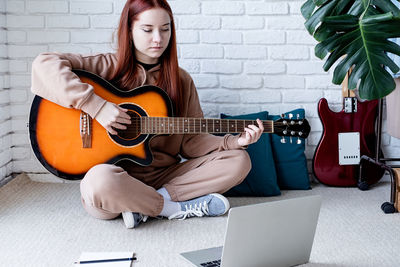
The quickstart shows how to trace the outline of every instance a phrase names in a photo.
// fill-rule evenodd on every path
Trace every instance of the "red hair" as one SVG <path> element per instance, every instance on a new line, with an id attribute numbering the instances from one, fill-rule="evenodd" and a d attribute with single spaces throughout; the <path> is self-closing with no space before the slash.
<path id="1" fill-rule="evenodd" d="M 175 109 L 175 114 L 180 114 L 183 106 L 181 95 L 181 88 L 179 76 L 179 71 L 177 55 L 176 34 L 172 11 L 166 0 L 127 0 L 121 14 L 117 36 L 118 40 L 117 57 L 117 66 L 111 76 L 111 81 L 120 88 L 127 89 L 138 79 L 138 74 L 137 61 L 132 41 L 130 37 L 131 29 L 133 22 L 137 20 L 140 13 L 153 8 L 163 8 L 168 14 L 171 21 L 171 35 L 168 46 L 160 58 L 160 73 L 156 85 L 165 90 L 173 102 Z"/>

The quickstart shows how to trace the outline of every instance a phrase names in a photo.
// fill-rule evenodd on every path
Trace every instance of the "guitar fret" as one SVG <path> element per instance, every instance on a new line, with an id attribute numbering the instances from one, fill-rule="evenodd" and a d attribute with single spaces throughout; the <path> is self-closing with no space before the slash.
<path id="1" fill-rule="evenodd" d="M 229 124 L 227 123 L 230 123 L 226 121 L 225 120 L 223 124 L 224 128 L 221 128 L 222 132 L 229 132 Z"/>
<path id="2" fill-rule="evenodd" d="M 187 125 L 187 121 L 185 118 L 184 123 L 184 132 L 187 133 L 188 131 L 186 125 Z"/>
<path id="3" fill-rule="evenodd" d="M 162 125 L 163 129 L 163 133 L 166 133 L 165 122 L 166 124 L 165 119 L 164 117 L 163 119 L 163 124 Z"/>
<path id="4" fill-rule="evenodd" d="M 237 127 L 237 122 L 236 120 L 235 127 L 235 132 L 238 132 Z"/>

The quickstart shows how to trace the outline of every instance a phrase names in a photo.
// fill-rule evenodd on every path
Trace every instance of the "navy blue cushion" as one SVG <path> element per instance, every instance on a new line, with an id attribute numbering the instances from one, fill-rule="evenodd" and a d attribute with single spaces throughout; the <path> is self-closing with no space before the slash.
<path id="1" fill-rule="evenodd" d="M 280 195 L 280 190 L 277 181 L 277 175 L 274 162 L 271 145 L 271 138 L 270 134 L 262 134 L 258 142 L 249 145 L 247 149 L 246 149 L 250 157 L 252 165 L 252 168 L 244 181 L 240 184 L 234 187 L 224 194 L 227 196 L 273 196 Z M 221 119 L 234 119 L 255 120 L 258 118 L 262 120 L 268 120 L 268 112 L 263 112 L 243 115 L 235 116 L 229 116 L 221 113 Z"/>
<path id="2" fill-rule="evenodd" d="M 281 143 L 281 137 L 272 133 L 271 144 L 274 157 L 276 171 L 277 171 L 278 182 L 280 189 L 292 190 L 305 190 L 310 189 L 310 185 L 306 157 L 304 153 L 305 147 L 305 140 L 303 139 L 300 145 L 296 143 L 297 137 L 293 139 L 293 143 L 289 143 L 288 139 L 286 143 Z M 293 114 L 293 118 L 296 119 L 298 113 L 301 120 L 305 117 L 305 113 L 304 109 L 297 109 L 285 113 L 285 118 L 287 118 L 289 113 Z M 269 115 L 268 120 L 276 120 L 281 117 L 278 115 Z"/>

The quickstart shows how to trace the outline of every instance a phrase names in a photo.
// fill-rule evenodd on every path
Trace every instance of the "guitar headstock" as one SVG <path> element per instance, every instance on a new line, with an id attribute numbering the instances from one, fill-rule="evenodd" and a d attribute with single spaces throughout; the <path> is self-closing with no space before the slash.
<path id="1" fill-rule="evenodd" d="M 282 114 L 281 118 L 273 122 L 274 128 L 274 133 L 282 137 L 281 141 L 282 143 L 286 143 L 286 141 L 285 137 L 289 137 L 290 138 L 290 142 L 292 143 L 292 139 L 293 137 L 297 137 L 297 143 L 301 145 L 301 141 L 300 138 L 307 138 L 310 132 L 310 126 L 307 120 L 305 119 L 300 119 L 298 114 L 296 119 L 293 119 L 293 115 L 289 114 L 289 118 L 285 118 L 283 114 Z"/>

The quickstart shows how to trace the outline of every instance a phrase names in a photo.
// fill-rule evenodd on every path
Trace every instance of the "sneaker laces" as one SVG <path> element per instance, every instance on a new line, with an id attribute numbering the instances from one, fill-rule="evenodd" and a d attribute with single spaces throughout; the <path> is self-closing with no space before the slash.
<path id="1" fill-rule="evenodd" d="M 196 217 L 201 217 L 205 215 L 209 215 L 209 211 L 207 202 L 205 201 L 200 203 L 195 203 L 194 206 L 191 204 L 185 204 L 185 210 L 180 211 L 175 213 L 168 217 L 169 220 L 174 219 L 184 220 L 185 219 L 191 217 L 198 216 Z"/>
<path id="2" fill-rule="evenodd" d="M 133 214 L 134 225 L 136 226 L 140 224 L 142 222 L 146 222 L 149 216 L 138 213 L 136 213 L 137 215 L 137 217 Z"/>

